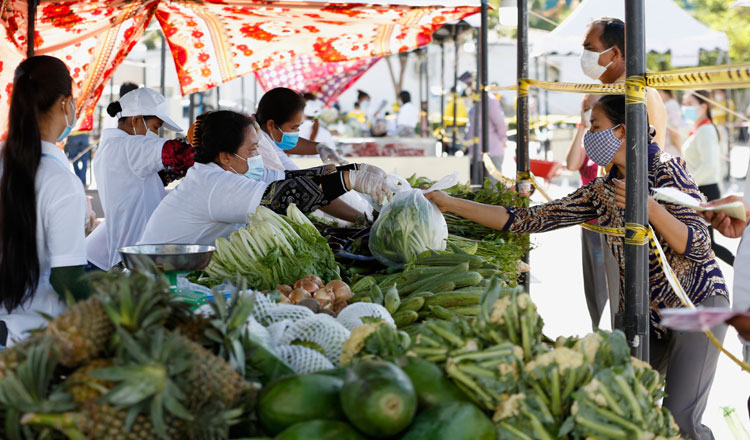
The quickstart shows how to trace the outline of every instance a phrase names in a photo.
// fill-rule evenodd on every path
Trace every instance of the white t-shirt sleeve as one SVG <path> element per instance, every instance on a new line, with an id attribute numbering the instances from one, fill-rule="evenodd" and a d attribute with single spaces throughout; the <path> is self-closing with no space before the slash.
<path id="1" fill-rule="evenodd" d="M 47 248 L 51 268 L 87 265 L 86 255 L 85 232 L 86 201 L 82 188 L 64 195 L 59 191 L 60 197 L 49 201 L 44 213 L 44 229 Z"/>
<path id="2" fill-rule="evenodd" d="M 300 170 L 299 166 L 291 160 L 287 154 L 282 150 L 276 146 L 274 146 L 276 153 L 283 165 L 285 170 Z"/>
<path id="3" fill-rule="evenodd" d="M 158 172 L 164 168 L 162 160 L 162 150 L 166 141 L 165 139 L 153 138 L 146 136 L 137 135 L 135 136 L 130 136 L 125 146 L 126 155 L 128 163 L 133 173 L 139 177 L 145 178 Z"/>
<path id="4" fill-rule="evenodd" d="M 260 204 L 263 195 L 268 185 L 265 180 L 276 173 L 284 173 L 269 170 L 264 173 L 264 181 L 258 182 L 237 174 L 223 173 L 214 184 L 209 194 L 208 207 L 209 218 L 214 221 L 237 224 L 247 223 L 247 214 L 253 213 Z"/>

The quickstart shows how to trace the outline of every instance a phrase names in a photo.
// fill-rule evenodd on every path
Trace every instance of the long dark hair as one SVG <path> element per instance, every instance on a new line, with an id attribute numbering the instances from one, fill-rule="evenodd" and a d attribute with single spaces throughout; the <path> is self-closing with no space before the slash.
<path id="1" fill-rule="evenodd" d="M 19 306 L 37 289 L 40 272 L 36 239 L 37 214 L 36 209 L 35 180 L 42 153 L 41 137 L 39 119 L 41 114 L 49 110 L 61 96 L 67 97 L 72 95 L 72 80 L 66 65 L 59 59 L 48 56 L 35 56 L 25 60 L 16 68 L 8 117 L 8 136 L 2 151 L 3 171 L 0 186 L 0 302 L 9 313 Z"/>
<path id="2" fill-rule="evenodd" d="M 189 138 L 191 144 L 196 150 L 195 161 L 203 164 L 215 162 L 221 152 L 235 154 L 245 139 L 245 129 L 250 125 L 254 125 L 250 117 L 233 111 L 222 110 L 205 113 L 198 116 L 190 131 Z"/>
<path id="3" fill-rule="evenodd" d="M 701 105 L 706 105 L 706 114 L 707 118 L 711 123 L 715 130 L 720 140 L 720 133 L 718 129 L 713 120 L 711 111 L 712 105 L 710 101 L 708 101 L 710 95 L 709 91 L 705 90 L 697 90 L 692 92 L 692 94 Z"/>
<path id="4" fill-rule="evenodd" d="M 626 101 L 624 95 L 604 95 L 595 102 L 594 106 L 602 110 L 609 121 L 613 123 L 613 125 L 624 124 L 626 123 Z M 648 117 L 646 114 L 648 129 L 649 141 L 653 143 L 653 139 L 656 135 L 656 132 L 653 126 L 648 125 Z"/>
<path id="5" fill-rule="evenodd" d="M 259 102 L 256 115 L 256 119 L 261 127 L 266 127 L 267 121 L 272 120 L 279 126 L 291 120 L 295 114 L 304 110 L 305 105 L 305 101 L 302 95 L 295 91 L 284 87 L 280 87 L 270 90 L 264 94 Z"/>

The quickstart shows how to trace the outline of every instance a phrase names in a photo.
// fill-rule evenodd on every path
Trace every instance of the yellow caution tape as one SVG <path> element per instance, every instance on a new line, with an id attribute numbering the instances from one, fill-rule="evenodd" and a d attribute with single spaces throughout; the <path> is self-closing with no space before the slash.
<path id="1" fill-rule="evenodd" d="M 647 86 L 660 89 L 683 89 L 706 88 L 743 88 L 750 87 L 750 65 L 746 64 L 745 65 L 725 66 L 716 66 L 712 68 L 707 68 L 691 70 L 674 71 L 670 71 L 658 73 L 647 74 Z"/>
<path id="2" fill-rule="evenodd" d="M 518 82 L 518 98 L 528 97 L 529 91 L 529 83 L 531 80 L 524 79 L 520 79 Z"/>
<path id="3" fill-rule="evenodd" d="M 625 86 L 626 92 L 626 104 L 646 104 L 646 79 L 642 76 L 633 75 L 627 78 Z"/>
<path id="4" fill-rule="evenodd" d="M 528 86 L 531 86 L 546 90 L 555 91 L 559 91 L 577 93 L 600 94 L 621 94 L 625 93 L 625 84 L 584 84 L 557 82 L 543 81 L 528 79 L 522 79 L 519 83 L 527 85 L 527 92 L 528 90 Z"/>
<path id="5" fill-rule="evenodd" d="M 484 165 L 487 170 L 488 174 L 497 180 L 502 182 L 506 185 L 512 185 L 515 183 L 513 180 L 506 177 L 497 169 L 489 154 L 487 153 L 483 153 L 483 161 Z"/>

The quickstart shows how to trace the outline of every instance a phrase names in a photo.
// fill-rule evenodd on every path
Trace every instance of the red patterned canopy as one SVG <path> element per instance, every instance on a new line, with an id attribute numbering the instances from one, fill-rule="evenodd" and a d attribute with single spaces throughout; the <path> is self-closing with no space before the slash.
<path id="1" fill-rule="evenodd" d="M 41 0 L 36 19 L 35 53 L 54 55 L 66 62 L 75 81 L 78 108 L 85 110 L 84 127 L 90 127 L 94 106 L 110 76 L 137 42 L 153 16 L 157 18 L 166 36 L 175 64 L 183 95 L 207 89 L 240 76 L 303 56 L 325 62 L 338 62 L 366 59 L 414 49 L 431 41 L 432 33 L 445 23 L 455 21 L 478 11 L 476 6 L 455 6 L 456 0 L 436 1 L 447 6 L 413 6 L 426 3 L 394 0 L 395 5 L 309 1 L 213 0 L 82 0 L 57 1 Z M 0 4 L 0 21 L 6 32 L 0 43 L 0 127 L 4 127 L 15 66 L 22 60 L 26 51 L 26 0 L 3 0 Z"/>

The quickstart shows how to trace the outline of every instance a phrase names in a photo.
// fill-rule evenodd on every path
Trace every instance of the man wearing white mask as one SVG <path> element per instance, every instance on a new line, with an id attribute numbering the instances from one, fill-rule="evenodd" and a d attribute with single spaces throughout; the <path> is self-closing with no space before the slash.
<path id="1" fill-rule="evenodd" d="M 583 51 L 581 57 L 581 66 L 584 73 L 593 80 L 599 80 L 604 84 L 624 84 L 626 75 L 625 50 L 625 23 L 618 18 L 604 17 L 593 21 L 586 33 L 583 43 Z M 649 120 L 656 130 L 655 142 L 659 145 L 665 145 L 667 113 L 663 102 L 657 90 L 647 88 L 647 108 Z"/>

